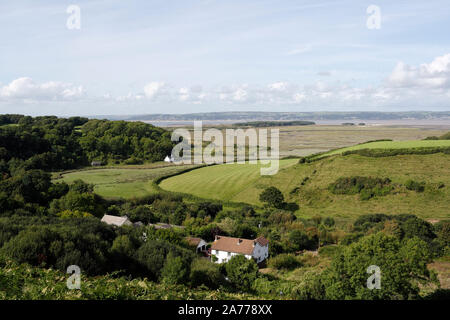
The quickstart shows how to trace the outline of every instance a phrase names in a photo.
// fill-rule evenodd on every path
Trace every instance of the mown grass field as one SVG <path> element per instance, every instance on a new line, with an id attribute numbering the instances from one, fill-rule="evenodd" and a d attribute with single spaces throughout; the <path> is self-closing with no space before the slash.
<path id="1" fill-rule="evenodd" d="M 365 143 L 343 148 L 338 149 L 319 155 L 318 157 L 328 156 L 330 155 L 341 154 L 346 151 L 349 151 L 365 149 L 395 149 L 412 148 L 435 147 L 450 147 L 450 140 L 412 140 L 408 141 L 381 141 Z"/>
<path id="2" fill-rule="evenodd" d="M 200 197 L 248 203 L 260 206 L 259 195 L 267 186 L 275 186 L 282 191 L 287 201 L 296 203 L 301 207 L 295 214 L 305 217 L 317 215 L 346 219 L 353 219 L 362 214 L 371 213 L 386 213 L 391 214 L 410 213 L 426 219 L 439 219 L 450 218 L 450 156 L 442 153 L 425 155 L 404 155 L 377 158 L 358 156 L 360 155 L 335 156 L 310 163 L 298 164 L 296 159 L 285 160 L 277 175 L 271 176 L 260 176 L 256 166 L 248 165 L 222 165 L 197 169 L 162 181 L 160 185 L 163 189 L 194 194 Z M 409 179 L 426 182 L 425 192 L 420 193 L 408 190 L 404 187 L 399 187 L 396 193 L 361 201 L 358 195 L 334 195 L 327 189 L 338 177 L 357 176 L 389 177 L 394 184 L 403 184 Z M 309 179 L 302 185 L 305 178 Z M 291 192 L 297 187 L 297 192 Z"/>
<path id="3" fill-rule="evenodd" d="M 255 182 L 261 178 L 260 169 L 262 164 L 238 164 L 234 163 L 230 164 L 217 165 L 198 169 L 176 176 L 163 180 L 160 184 L 160 188 L 170 191 L 188 193 L 202 198 L 215 199 L 227 201 L 234 201 L 237 195 L 249 187 L 253 186 Z M 298 159 L 287 159 L 285 160 L 280 160 L 280 170 L 298 162 Z"/>
<path id="4" fill-rule="evenodd" d="M 122 166 L 115 168 L 104 168 L 77 171 L 55 175 L 54 181 L 63 181 L 70 183 L 75 180 L 80 179 L 88 183 L 94 184 L 94 192 L 102 196 L 109 198 L 130 198 L 143 196 L 157 192 L 152 183 L 155 179 L 178 172 L 195 166 L 192 165 L 172 165 L 168 166 L 156 165 L 142 166 Z"/>

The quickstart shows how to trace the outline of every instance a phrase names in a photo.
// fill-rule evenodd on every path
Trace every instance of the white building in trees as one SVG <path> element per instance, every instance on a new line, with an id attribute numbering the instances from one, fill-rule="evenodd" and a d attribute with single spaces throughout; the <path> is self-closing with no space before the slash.
<path id="1" fill-rule="evenodd" d="M 239 254 L 243 255 L 248 259 L 254 258 L 256 263 L 260 263 L 268 258 L 269 250 L 269 241 L 263 237 L 260 237 L 254 240 L 245 239 L 221 236 L 217 236 L 211 247 L 211 257 L 212 261 L 219 263 L 223 263 L 228 261 L 232 257 Z"/>

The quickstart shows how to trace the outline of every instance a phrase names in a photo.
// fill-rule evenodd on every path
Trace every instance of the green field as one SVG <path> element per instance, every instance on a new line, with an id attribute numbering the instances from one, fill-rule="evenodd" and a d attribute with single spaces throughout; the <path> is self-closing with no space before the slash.
<path id="1" fill-rule="evenodd" d="M 58 178 L 54 179 L 54 182 L 63 181 L 70 183 L 75 180 L 80 179 L 88 183 L 94 184 L 94 189 L 95 193 L 108 198 L 130 198 L 143 196 L 157 192 L 152 182 L 160 177 L 176 173 L 195 166 L 191 165 L 172 165 L 170 166 L 157 166 L 148 168 L 126 167 L 123 166 L 115 168 L 95 169 L 83 170 L 60 174 L 55 174 Z"/>
<path id="2" fill-rule="evenodd" d="M 354 218 L 362 214 L 371 213 L 411 213 L 423 218 L 450 218 L 450 156 L 442 153 L 424 155 L 404 155 L 376 158 L 353 155 L 332 157 L 305 164 L 296 164 L 296 160 L 284 160 L 282 169 L 275 176 L 260 176 L 257 166 L 247 165 L 222 165 L 197 169 L 162 181 L 160 185 L 165 190 L 190 193 L 200 197 L 248 203 L 260 206 L 259 195 L 267 186 L 275 186 L 282 191 L 287 201 L 297 203 L 301 208 L 295 213 L 299 216 L 310 217 L 317 214 L 324 216 L 332 216 L 338 218 Z M 364 201 L 359 199 L 357 195 L 334 195 L 328 189 L 329 184 L 335 181 L 338 177 L 357 176 L 389 177 L 395 184 L 403 184 L 409 179 L 426 182 L 425 192 L 419 193 L 408 190 L 404 187 L 399 187 L 397 193 Z M 298 192 L 290 193 L 293 189 L 298 187 Z M 304 178 L 308 178 L 307 182 L 301 185 Z"/>
<path id="3" fill-rule="evenodd" d="M 349 151 L 365 149 L 400 149 L 407 148 L 440 147 L 450 147 L 450 140 L 411 140 L 409 141 L 381 141 L 365 143 L 343 148 L 333 150 L 329 152 L 319 155 L 318 157 L 328 156 L 330 155 L 341 154 L 346 151 Z"/>
<path id="4" fill-rule="evenodd" d="M 261 176 L 260 173 L 261 164 L 238 164 L 234 163 L 212 166 L 198 169 L 173 177 L 163 180 L 160 185 L 162 189 L 177 192 L 189 193 L 202 198 L 216 199 L 228 201 L 235 201 L 241 192 L 249 187 L 253 186 L 255 182 L 269 176 Z M 280 170 L 298 162 L 298 159 L 288 159 L 286 160 L 280 160 Z"/>

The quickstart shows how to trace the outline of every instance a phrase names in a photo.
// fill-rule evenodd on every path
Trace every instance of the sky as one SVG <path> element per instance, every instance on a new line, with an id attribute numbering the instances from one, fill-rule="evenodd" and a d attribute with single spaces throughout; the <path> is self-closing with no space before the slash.
<path id="1" fill-rule="evenodd" d="M 0 113 L 17 113 L 33 115 L 121 115 L 163 113 L 185 113 L 219 111 L 403 111 L 409 110 L 450 111 L 450 0 L 389 0 L 295 0 L 126 0 L 49 0 L 31 1 L 0 1 Z"/>

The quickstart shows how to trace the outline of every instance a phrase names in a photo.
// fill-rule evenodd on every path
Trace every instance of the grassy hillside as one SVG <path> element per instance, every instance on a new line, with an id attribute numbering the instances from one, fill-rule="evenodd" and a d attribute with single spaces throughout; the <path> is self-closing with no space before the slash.
<path id="1" fill-rule="evenodd" d="M 396 149 L 415 148 L 446 147 L 450 147 L 450 140 L 411 140 L 409 141 L 381 141 L 365 143 L 343 148 L 333 150 L 329 152 L 321 154 L 317 157 L 320 157 L 338 154 L 342 154 L 343 152 L 356 150 L 367 149 Z"/>
<path id="2" fill-rule="evenodd" d="M 450 156 L 442 153 L 426 155 L 402 155 L 391 157 L 370 158 L 357 155 L 335 156 L 307 164 L 292 164 L 292 160 L 284 160 L 283 167 L 276 176 L 260 176 L 255 165 L 225 165 L 203 168 L 199 169 L 161 181 L 161 187 L 170 191 L 187 192 L 201 197 L 235 201 L 259 205 L 259 195 L 267 186 L 275 186 L 282 191 L 287 201 L 299 203 L 300 209 L 296 215 L 310 217 L 317 214 L 321 215 L 347 219 L 368 213 L 411 213 L 423 218 L 450 218 Z M 358 195 L 335 195 L 328 190 L 328 186 L 339 178 L 351 176 L 371 176 L 391 179 L 393 184 L 398 185 L 393 193 L 382 197 L 376 197 L 369 200 L 360 200 Z M 408 191 L 404 185 L 408 179 L 425 182 L 425 192 Z"/>
<path id="3" fill-rule="evenodd" d="M 163 189 L 171 191 L 189 193 L 202 198 L 217 199 L 228 201 L 236 200 L 236 195 L 252 186 L 261 178 L 260 171 L 261 165 L 239 164 L 224 164 L 197 169 L 186 173 L 163 180 L 160 185 Z M 280 169 L 293 165 L 299 160 L 297 159 L 280 160 Z M 246 201 L 239 200 L 243 202 L 248 202 Z"/>
<path id="4" fill-rule="evenodd" d="M 179 172 L 188 168 L 193 167 L 192 165 L 173 165 L 162 167 L 157 166 L 148 168 L 128 167 L 123 166 L 115 168 L 97 169 L 76 171 L 62 174 L 59 181 L 63 181 L 70 183 L 75 180 L 80 179 L 84 181 L 95 185 L 94 189 L 95 193 L 108 198 L 115 198 L 119 197 L 126 198 L 141 197 L 156 192 L 154 187 L 152 181 L 161 177 Z"/>

